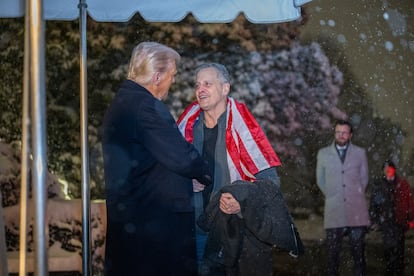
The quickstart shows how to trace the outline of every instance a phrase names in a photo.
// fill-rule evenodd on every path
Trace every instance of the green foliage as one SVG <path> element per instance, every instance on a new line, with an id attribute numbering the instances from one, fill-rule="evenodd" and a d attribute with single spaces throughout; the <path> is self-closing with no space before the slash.
<path id="1" fill-rule="evenodd" d="M 1 64 L 0 68 L 1 84 L 2 82 L 0 97 L 0 107 L 1 113 L 0 117 L 1 121 L 0 128 L 0 139 L 9 143 L 20 139 L 21 120 L 15 118 L 17 114 L 21 114 L 22 106 L 21 100 L 22 96 L 22 87 L 23 81 L 22 77 L 23 65 L 23 56 L 22 45 L 24 45 L 23 38 L 22 20 L 0 20 L 0 60 Z"/>

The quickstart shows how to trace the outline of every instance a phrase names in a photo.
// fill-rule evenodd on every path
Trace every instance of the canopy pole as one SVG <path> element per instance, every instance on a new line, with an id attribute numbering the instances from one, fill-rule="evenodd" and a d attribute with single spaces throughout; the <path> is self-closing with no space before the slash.
<path id="1" fill-rule="evenodd" d="M 1 204 L 2 202 L 2 195 L 0 191 L 0 276 L 7 276 L 9 275 L 8 271 L 7 254 L 6 242 L 5 231 L 5 225 L 3 217 L 3 208 Z"/>
<path id="2" fill-rule="evenodd" d="M 28 219 L 28 198 L 29 180 L 30 156 L 30 100 L 30 72 L 29 68 L 30 60 L 30 30 L 29 9 L 29 5 L 26 0 L 25 11 L 25 19 L 24 46 L 25 44 L 24 53 L 24 63 L 23 86 L 22 118 L 22 132 L 21 163 L 21 174 L 20 207 L 20 230 L 19 263 L 19 276 L 27 276 L 27 263 L 26 259 L 28 250 L 27 249 Z"/>
<path id="3" fill-rule="evenodd" d="M 79 22 L 80 30 L 80 102 L 81 116 L 80 120 L 81 124 L 80 129 L 81 137 L 82 173 L 82 230 L 82 245 L 83 275 L 91 275 L 91 255 L 90 250 L 91 246 L 90 214 L 90 204 L 89 171 L 88 128 L 87 130 L 88 123 L 87 74 L 87 38 L 86 34 L 87 30 L 86 28 L 87 24 L 87 7 L 86 0 L 79 0 L 79 4 L 78 6 L 80 10 Z"/>
<path id="4" fill-rule="evenodd" d="M 45 32 L 43 15 L 42 0 L 29 0 L 30 37 L 30 67 L 31 115 L 33 121 L 32 134 L 33 164 L 32 168 L 33 182 L 34 212 L 35 216 L 34 234 L 33 238 L 34 242 L 35 259 L 36 263 L 34 273 L 37 276 L 48 275 L 47 249 L 46 228 L 47 222 L 45 218 L 47 197 L 46 186 L 46 174 L 47 170 L 46 153 L 46 110 L 45 75 Z"/>

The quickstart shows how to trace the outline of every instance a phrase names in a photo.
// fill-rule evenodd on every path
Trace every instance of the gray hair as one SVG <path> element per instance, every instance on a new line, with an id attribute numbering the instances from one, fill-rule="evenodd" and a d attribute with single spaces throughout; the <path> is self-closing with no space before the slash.
<path id="1" fill-rule="evenodd" d="M 129 63 L 128 78 L 142 85 L 145 85 L 149 83 L 154 73 L 159 72 L 167 72 L 173 62 L 177 64 L 180 60 L 180 55 L 173 49 L 169 47 L 159 43 L 155 42 L 141 42 L 132 50 L 131 58 Z"/>
<path id="2" fill-rule="evenodd" d="M 224 65 L 217 63 L 204 63 L 196 68 L 195 72 L 196 76 L 201 70 L 209 68 L 214 68 L 217 73 L 217 77 L 220 81 L 222 84 L 227 83 L 229 83 L 230 85 L 231 80 L 230 75 L 227 69 Z"/>

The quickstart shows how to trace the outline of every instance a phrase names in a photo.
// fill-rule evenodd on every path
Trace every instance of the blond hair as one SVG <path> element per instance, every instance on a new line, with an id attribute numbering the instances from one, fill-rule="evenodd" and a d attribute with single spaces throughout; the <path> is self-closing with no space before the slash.
<path id="1" fill-rule="evenodd" d="M 155 42 L 142 42 L 137 45 L 132 51 L 131 58 L 129 64 L 128 74 L 128 78 L 142 85 L 146 85 L 150 83 L 152 76 L 157 72 L 167 72 L 174 61 L 176 65 L 180 60 L 180 55 L 173 49 L 169 47 L 159 43 Z"/>

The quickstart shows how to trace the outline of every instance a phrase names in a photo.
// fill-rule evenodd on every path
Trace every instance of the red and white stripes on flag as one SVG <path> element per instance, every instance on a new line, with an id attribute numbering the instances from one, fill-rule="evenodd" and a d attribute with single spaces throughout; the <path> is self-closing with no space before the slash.
<path id="1" fill-rule="evenodd" d="M 227 160 L 230 173 L 231 182 L 238 180 L 247 180 L 251 181 L 255 179 L 254 175 L 260 171 L 272 167 L 282 165 L 278 157 L 260 126 L 248 109 L 245 104 L 238 102 L 229 96 L 227 106 L 226 142 L 227 154 Z M 180 131 L 188 142 L 192 143 L 193 139 L 193 128 L 198 120 L 199 116 L 202 111 L 197 102 L 192 102 L 184 111 L 177 122 Z"/>

